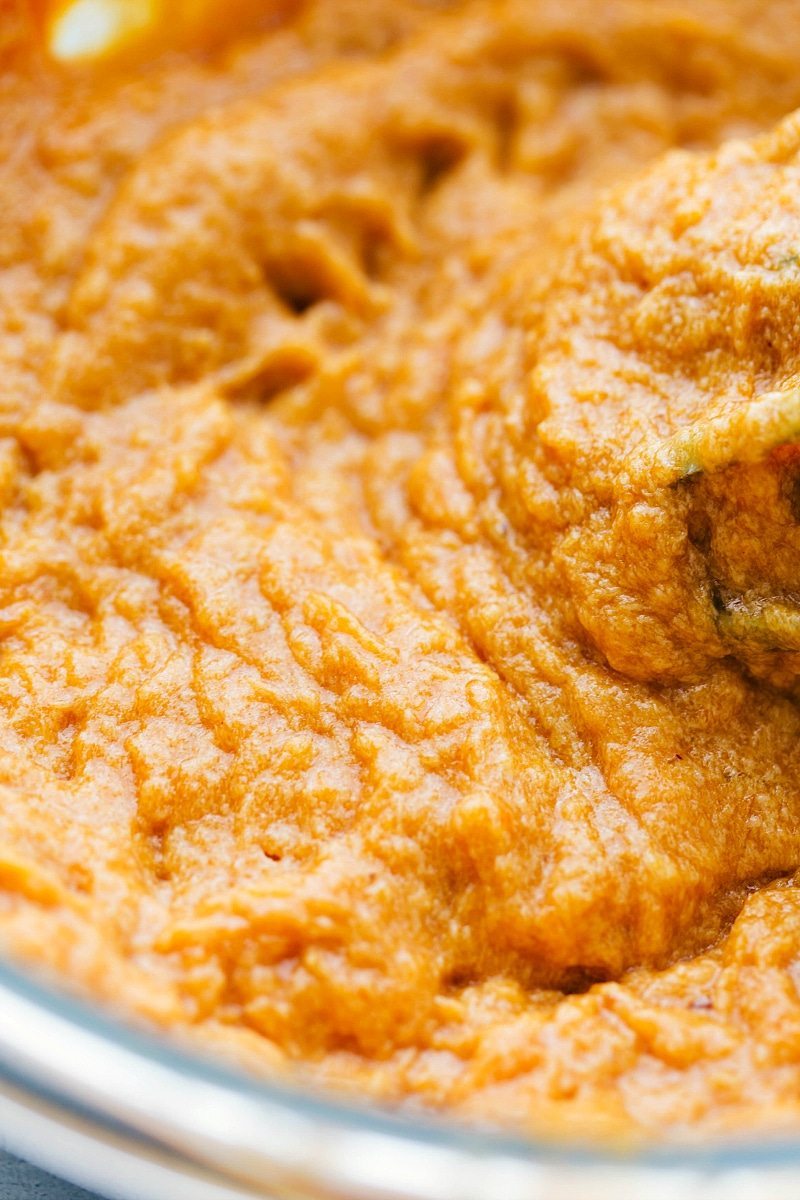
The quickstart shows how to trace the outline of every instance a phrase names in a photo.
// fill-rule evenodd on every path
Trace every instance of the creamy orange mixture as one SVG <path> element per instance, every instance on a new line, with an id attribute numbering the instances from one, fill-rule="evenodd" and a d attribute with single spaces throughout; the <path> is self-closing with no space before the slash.
<path id="1" fill-rule="evenodd" d="M 656 1134 L 800 1124 L 800 554 L 800 117 L 800 9 L 793 0 L 317 0 L 268 6 L 261 31 L 213 48 L 103 65 L 54 64 L 22 3 L 5 4 L 0 44 L 0 933 L 11 952 L 52 969 L 92 995 L 262 1070 L 535 1129 Z"/>

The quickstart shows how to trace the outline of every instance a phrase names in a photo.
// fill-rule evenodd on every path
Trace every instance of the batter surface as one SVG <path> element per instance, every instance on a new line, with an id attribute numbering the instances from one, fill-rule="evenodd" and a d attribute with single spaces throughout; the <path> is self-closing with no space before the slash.
<path id="1" fill-rule="evenodd" d="M 800 517 L 800 116 L 800 10 L 794 0 L 320 0 L 264 7 L 265 29 L 219 48 L 96 67 L 56 66 L 22 4 L 5 2 L 0 45 L 0 930 L 5 946 L 106 1002 L 261 1070 L 526 1128 L 608 1135 L 800 1128 Z"/>

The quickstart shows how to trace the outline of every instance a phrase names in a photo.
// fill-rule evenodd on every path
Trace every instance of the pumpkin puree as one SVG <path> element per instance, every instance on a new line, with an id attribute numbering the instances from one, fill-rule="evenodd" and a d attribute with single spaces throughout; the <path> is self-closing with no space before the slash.
<path id="1" fill-rule="evenodd" d="M 0 48 L 0 930 L 7 949 L 127 1012 L 261 1070 L 526 1128 L 641 1135 L 800 1126 L 800 655 L 800 116 L 800 8 L 794 0 L 305 0 L 225 46 L 82 68 L 49 61 L 26 5 L 5 0 Z"/>

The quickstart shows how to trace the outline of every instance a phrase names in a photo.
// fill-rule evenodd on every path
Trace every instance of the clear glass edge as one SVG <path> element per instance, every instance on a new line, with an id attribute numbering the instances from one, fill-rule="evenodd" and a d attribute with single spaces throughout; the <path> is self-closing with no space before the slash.
<path id="1" fill-rule="evenodd" d="M 0 960 L 0 986 L 75 1026 L 188 1079 L 234 1091 L 238 1097 L 268 1104 L 342 1132 L 368 1132 L 386 1137 L 445 1148 L 475 1158 L 495 1156 L 530 1163 L 576 1167 L 657 1168 L 673 1171 L 688 1170 L 714 1173 L 762 1168 L 800 1167 L 800 1136 L 761 1136 L 699 1143 L 683 1144 L 673 1141 L 641 1147 L 604 1147 L 582 1139 L 546 1140 L 463 1123 L 432 1113 L 422 1117 L 311 1090 L 280 1081 L 260 1080 L 220 1061 L 189 1052 L 178 1045 L 125 1023 L 114 1015 L 44 981 L 15 964 Z"/>

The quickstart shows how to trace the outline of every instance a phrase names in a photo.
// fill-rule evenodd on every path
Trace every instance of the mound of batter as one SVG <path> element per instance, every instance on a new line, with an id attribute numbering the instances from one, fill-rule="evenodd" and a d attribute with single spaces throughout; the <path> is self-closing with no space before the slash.
<path id="1" fill-rule="evenodd" d="M 68 69 L 48 61 L 22 4 L 12 5 L 0 47 L 0 931 L 10 952 L 54 971 L 94 997 L 265 1070 L 534 1129 L 654 1134 L 800 1126 L 800 573 L 800 116 L 800 10 L 793 0 L 404 0 L 313 0 L 286 5 L 264 33 L 217 49 L 110 68 Z"/>

